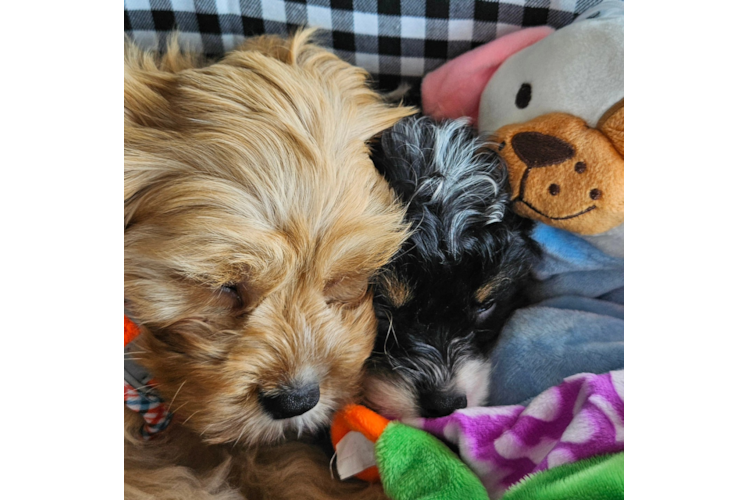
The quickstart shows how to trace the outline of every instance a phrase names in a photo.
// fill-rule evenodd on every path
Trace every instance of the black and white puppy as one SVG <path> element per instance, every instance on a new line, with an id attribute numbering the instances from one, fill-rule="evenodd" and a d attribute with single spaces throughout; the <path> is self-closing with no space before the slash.
<path id="1" fill-rule="evenodd" d="M 375 307 L 379 321 L 379 331 L 375 349 L 367 364 L 365 383 L 365 403 L 387 417 L 396 418 L 445 416 L 460 408 L 484 404 L 488 391 L 490 364 L 488 356 L 505 321 L 521 300 L 521 288 L 537 250 L 529 235 L 534 223 L 510 212 L 507 173 L 503 162 L 484 137 L 479 136 L 463 120 L 438 122 L 426 117 L 412 117 L 401 121 L 383 135 L 380 145 L 373 153 L 374 163 L 406 206 L 412 234 L 395 258 L 381 273 L 374 285 Z"/>

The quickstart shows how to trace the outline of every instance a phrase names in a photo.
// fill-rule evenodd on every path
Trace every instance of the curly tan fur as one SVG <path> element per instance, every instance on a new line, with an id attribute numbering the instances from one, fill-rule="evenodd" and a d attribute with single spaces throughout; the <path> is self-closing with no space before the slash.
<path id="1" fill-rule="evenodd" d="M 127 498 L 275 498 L 320 498 L 381 498 L 381 489 L 332 481 L 324 455 L 295 438 L 329 424 L 332 412 L 358 396 L 362 365 L 372 349 L 376 326 L 367 282 L 398 249 L 406 235 L 401 212 L 387 185 L 370 163 L 367 141 L 413 110 L 388 105 L 365 84 L 367 74 L 308 42 L 311 33 L 306 30 L 287 40 L 269 36 L 254 38 L 215 64 L 181 53 L 174 41 L 161 59 L 126 43 L 124 108 L 125 128 L 125 298 L 127 311 L 143 330 L 135 345 L 140 363 L 150 371 L 176 418 L 161 438 L 144 444 L 135 437 L 140 423 L 125 413 L 125 492 Z M 320 401 L 312 410 L 292 418 L 274 420 L 262 408 L 257 395 L 272 392 L 285 385 L 309 380 L 320 383 Z"/>

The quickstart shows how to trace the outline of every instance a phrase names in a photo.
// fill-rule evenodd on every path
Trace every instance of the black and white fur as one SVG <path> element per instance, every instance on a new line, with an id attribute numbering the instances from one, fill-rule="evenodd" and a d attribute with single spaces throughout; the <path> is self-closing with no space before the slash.
<path id="1" fill-rule="evenodd" d="M 484 404 L 488 391 L 490 365 L 488 354 L 508 316 L 519 305 L 521 284 L 527 276 L 536 247 L 528 235 L 533 223 L 510 212 L 506 168 L 496 152 L 462 120 L 438 122 L 426 117 L 412 117 L 401 121 L 384 135 L 373 155 L 375 164 L 407 208 L 407 218 L 413 230 L 410 238 L 374 284 L 376 313 L 379 319 L 379 331 L 375 349 L 367 364 L 365 395 L 367 404 L 389 418 L 432 417 L 446 415 L 459 408 Z"/>

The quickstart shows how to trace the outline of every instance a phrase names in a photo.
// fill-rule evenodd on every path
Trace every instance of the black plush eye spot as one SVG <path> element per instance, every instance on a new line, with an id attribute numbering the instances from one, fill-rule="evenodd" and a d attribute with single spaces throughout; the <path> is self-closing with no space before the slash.
<path id="1" fill-rule="evenodd" d="M 520 109 L 526 108 L 529 104 L 531 100 L 532 96 L 532 86 L 528 83 L 523 83 L 517 93 L 515 101 L 516 106 Z"/>
<path id="2" fill-rule="evenodd" d="M 500 151 L 504 149 L 506 145 L 506 141 L 503 141 L 498 145 L 497 150 Z"/>

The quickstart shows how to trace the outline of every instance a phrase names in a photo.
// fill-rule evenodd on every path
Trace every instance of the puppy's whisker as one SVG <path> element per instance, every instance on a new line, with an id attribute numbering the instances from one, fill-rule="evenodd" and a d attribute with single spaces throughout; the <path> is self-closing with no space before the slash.
<path id="1" fill-rule="evenodd" d="M 393 358 L 390 353 L 387 347 L 388 342 L 390 334 L 394 334 L 393 319 L 391 313 L 387 312 L 389 323 L 387 335 L 386 335 L 383 347 L 384 349 L 384 353 L 391 366 L 394 368 L 393 362 Z M 395 335 L 395 339 L 397 343 L 397 339 Z M 399 348 L 399 342 L 398 345 Z"/>
<path id="2" fill-rule="evenodd" d="M 213 427 L 213 424 L 208 424 L 203 430 L 200 434 L 200 437 L 203 437 L 205 433 Z"/>
<path id="3" fill-rule="evenodd" d="M 167 412 L 170 411 L 172 405 L 178 394 L 186 382 L 186 378 L 179 387 L 172 398 L 167 408 Z"/>
<path id="4" fill-rule="evenodd" d="M 390 332 L 391 332 L 397 346 L 399 349 L 400 345 L 394 327 L 393 318 L 391 313 L 387 312 L 388 317 L 389 321 L 389 325 L 388 336 Z M 386 346 L 386 341 L 385 344 Z"/>
<path id="5" fill-rule="evenodd" d="M 178 413 L 179 410 L 187 404 L 189 403 L 187 402 L 184 403 L 174 410 L 172 413 Z"/>
<path id="6" fill-rule="evenodd" d="M 414 245 L 412 245 L 412 246 L 403 252 L 399 254 L 398 255 L 398 259 L 402 259 L 403 257 L 407 255 L 411 252 L 416 250 L 418 248 Z M 420 228 L 425 219 L 425 213 L 421 218 L 421 219 L 418 223 L 415 228 L 411 228 L 410 230 L 411 234 L 413 234 L 417 232 Z"/>
<path id="7" fill-rule="evenodd" d="M 145 384 L 134 388 L 139 391 L 146 391 L 146 392 L 151 389 L 154 389 L 158 387 L 158 384 Z"/>
<path id="8" fill-rule="evenodd" d="M 188 417 L 183 421 L 182 420 L 182 425 L 184 425 L 197 413 L 203 410 L 201 409 L 199 409 L 194 412 Z"/>
<path id="9" fill-rule="evenodd" d="M 232 450 L 236 446 L 244 433 L 247 427 L 247 426 L 246 422 L 242 427 L 242 428 L 239 435 L 238 436 L 234 441 L 234 443 L 232 446 Z"/>
<path id="10" fill-rule="evenodd" d="M 336 480 L 335 473 L 334 475 L 333 468 L 333 464 L 336 459 L 337 455 L 337 449 L 333 454 L 332 458 L 330 460 L 329 465 L 329 469 L 330 477 L 332 480 Z"/>

